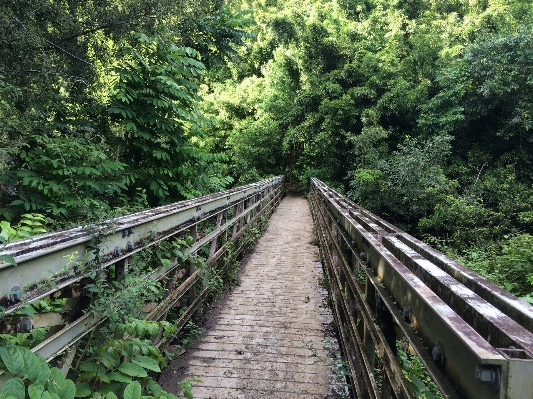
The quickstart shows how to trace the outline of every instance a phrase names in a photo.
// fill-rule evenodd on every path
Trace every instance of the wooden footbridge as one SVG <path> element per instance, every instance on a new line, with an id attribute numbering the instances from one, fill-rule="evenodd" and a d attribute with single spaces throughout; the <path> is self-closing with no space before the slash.
<path id="1" fill-rule="evenodd" d="M 194 398 L 399 398 L 432 397 L 428 386 L 435 386 L 443 398 L 532 399 L 533 395 L 533 308 L 529 305 L 342 196 L 317 179 L 312 179 L 309 199 L 284 194 L 284 177 L 280 176 L 235 189 L 110 220 L 96 226 L 74 228 L 8 244 L 1 252 L 14 258 L 18 266 L 0 262 L 0 305 L 5 309 L 0 328 L 2 333 L 29 334 L 42 327 L 51 327 L 42 341 L 30 349 L 68 374 L 80 352 L 75 350 L 106 322 L 87 307 L 92 277 L 119 282 L 138 268 L 141 254 L 172 242 L 188 242 L 169 257 L 143 271 L 142 278 L 156 280 L 164 289 L 162 300 L 145 302 L 142 315 L 148 321 L 170 320 L 178 333 L 189 328 L 187 322 L 203 308 L 216 283 L 234 267 L 234 257 L 241 259 L 238 285 L 207 312 L 207 331 L 184 354 L 175 342 L 165 341 L 161 333 L 152 337 L 153 345 L 180 353 L 158 378 L 163 389 L 182 397 L 176 383 L 187 378 L 199 379 L 192 391 Z M 27 311 L 27 304 L 64 298 L 63 308 L 33 313 Z M 0 371 L 0 387 L 14 377 L 13 366 Z M 424 365 L 425 372 L 416 374 L 405 363 L 405 357 Z M 267 227 L 254 248 L 249 245 L 263 227 Z M 0 390 L 0 397 L 11 397 Z"/>

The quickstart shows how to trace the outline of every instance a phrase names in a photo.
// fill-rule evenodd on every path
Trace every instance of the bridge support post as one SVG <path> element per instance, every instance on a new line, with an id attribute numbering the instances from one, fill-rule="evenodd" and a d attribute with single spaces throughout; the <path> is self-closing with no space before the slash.
<path id="1" fill-rule="evenodd" d="M 367 321 L 362 323 L 364 329 L 363 334 L 363 339 L 364 349 L 368 359 L 368 362 L 371 368 L 375 368 L 375 346 L 374 342 L 371 337 L 371 328 L 367 325 Z M 375 291 L 373 286 L 367 275 L 365 290 L 365 294 L 366 300 L 373 314 L 375 314 L 376 310 Z"/>
<path id="2" fill-rule="evenodd" d="M 246 208 L 248 209 L 249 208 L 254 204 L 254 198 L 253 196 L 248 200 Z M 250 214 L 253 212 L 249 212 L 246 216 L 245 219 L 246 219 L 246 223 L 247 225 L 250 221 L 252 215 Z"/>
<path id="3" fill-rule="evenodd" d="M 196 298 L 197 295 L 196 284 L 194 284 L 190 287 L 189 292 L 189 304 L 192 304 Z M 193 242 L 196 242 L 198 238 L 198 226 L 196 223 L 191 229 L 191 236 L 193 240 Z M 190 262 L 189 267 L 189 276 L 193 275 L 196 271 L 197 270 L 196 265 L 194 262 Z"/>
<path id="4" fill-rule="evenodd" d="M 128 268 L 130 261 L 130 257 L 128 257 L 123 260 L 116 263 L 115 266 L 115 281 L 119 282 L 123 281 L 124 277 L 128 270 Z"/>
<path id="5" fill-rule="evenodd" d="M 218 236 L 212 240 L 211 245 L 209 258 L 213 257 L 213 256 L 217 250 L 218 246 Z M 225 212 L 222 212 L 218 214 L 214 229 L 218 229 L 222 224 L 223 220 L 225 217 Z"/>
<path id="6" fill-rule="evenodd" d="M 241 219 L 242 218 L 238 218 L 235 222 L 233 226 L 232 234 L 232 238 L 234 238 L 237 234 L 240 229 Z M 242 213 L 243 203 L 244 202 L 240 202 L 235 208 L 234 206 L 235 212 L 235 217 L 237 217 Z"/>
<path id="7" fill-rule="evenodd" d="M 221 235 L 221 247 L 225 245 L 227 241 L 228 236 L 228 232 L 227 227 Z M 222 224 L 226 224 L 227 222 L 227 211 L 223 211 L 222 214 Z"/>

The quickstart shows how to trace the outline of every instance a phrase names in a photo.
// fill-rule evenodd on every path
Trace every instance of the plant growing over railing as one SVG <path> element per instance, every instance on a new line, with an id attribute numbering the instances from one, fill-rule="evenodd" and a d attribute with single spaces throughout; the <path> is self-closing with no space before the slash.
<path id="1" fill-rule="evenodd" d="M 176 332 L 176 327 L 167 322 L 160 323 L 151 321 L 137 320 L 133 319 L 119 327 L 117 331 L 122 337 L 126 333 L 131 336 L 127 339 L 121 338 L 117 339 L 112 338 L 103 343 L 89 358 L 79 365 L 79 369 L 82 373 L 77 376 L 77 397 L 98 397 L 99 395 L 113 399 L 122 397 L 125 399 L 140 398 L 140 395 L 157 398 L 175 399 L 176 396 L 162 390 L 155 378 L 155 373 L 159 373 L 166 363 L 160 351 L 155 347 L 150 339 L 156 338 L 162 333 L 163 339 Z M 184 392 L 190 392 L 190 386 L 191 380 L 180 383 Z"/>
<path id="2" fill-rule="evenodd" d="M 397 351 L 397 355 L 400 366 L 404 375 L 409 382 L 409 386 L 416 398 L 427 399 L 442 399 L 443 397 L 436 385 L 432 380 L 419 357 L 409 354 L 400 348 L 399 342 L 398 340 Z"/>
<path id="3" fill-rule="evenodd" d="M 73 381 L 64 377 L 63 373 L 58 368 L 50 367 L 43 357 L 32 353 L 28 348 L 20 347 L 9 341 L 4 339 L 0 339 L 0 367 L 8 372 L 12 377 L 6 383 L 0 391 L 0 397 L 7 399 L 26 399 L 26 392 L 30 399 L 73 399 L 76 395 L 76 387 Z"/>
<path id="4" fill-rule="evenodd" d="M 71 264 L 74 256 L 67 258 L 68 265 L 76 268 L 92 281 L 84 287 L 92 298 L 89 311 L 97 316 L 96 326 L 77 349 L 76 362 L 66 378 L 58 368 L 52 367 L 39 355 L 35 355 L 25 347 L 31 340 L 25 339 L 31 334 L 13 334 L 0 336 L 0 369 L 4 369 L 11 377 L 0 391 L 0 399 L 54 399 L 72 399 L 76 397 L 119 399 L 139 399 L 143 398 L 178 399 L 175 395 L 165 391 L 156 383 L 155 376 L 166 364 L 163 356 L 151 340 L 166 341 L 175 335 L 177 327 L 165 321 L 161 322 L 141 320 L 143 306 L 146 302 L 160 299 L 164 289 L 160 283 L 148 278 L 146 273 L 154 268 L 153 257 L 161 262 L 169 257 L 177 258 L 181 262 L 190 261 L 197 258 L 189 254 L 187 248 L 193 243 L 191 238 L 155 245 L 150 252 L 138 257 L 142 267 L 135 267 L 134 263 L 122 281 L 111 280 L 102 268 L 100 250 L 104 235 L 95 235 L 92 250 L 96 256 L 92 262 Z M 39 301 L 26 306 L 32 310 L 54 311 L 59 304 L 48 301 Z M 192 398 L 191 383 L 199 380 L 186 380 L 179 383 L 186 398 Z M 42 375 L 38 374 L 37 369 L 42 369 Z"/>
<path id="5" fill-rule="evenodd" d="M 59 368 L 51 367 L 42 357 L 27 350 L 42 338 L 48 329 L 43 329 L 34 337 L 27 339 L 31 334 L 11 334 L 0 337 L 0 367 L 10 379 L 0 391 L 0 399 L 71 399 L 75 397 L 85 397 L 115 399 L 177 398 L 164 390 L 156 382 L 156 376 L 166 365 L 164 347 L 171 343 L 180 355 L 203 331 L 198 322 L 207 304 L 216 300 L 232 285 L 238 282 L 237 273 L 238 264 L 236 246 L 241 249 L 252 245 L 266 224 L 267 217 L 262 217 L 246 228 L 250 230 L 247 237 L 239 234 L 235 242 L 230 241 L 225 244 L 225 254 L 213 265 L 200 255 L 203 249 L 206 256 L 210 251 L 211 244 L 207 243 L 195 253 L 190 252 L 196 241 L 190 236 L 179 236 L 156 242 L 157 233 L 151 232 L 136 242 L 136 246 L 146 246 L 142 251 L 131 254 L 127 261 L 127 274 L 119 273 L 120 267 L 126 267 L 118 262 L 108 267 L 110 257 L 103 250 L 109 236 L 115 233 L 115 218 L 107 213 L 102 222 L 84 226 L 93 236 L 86 256 L 81 258 L 75 253 L 65 257 L 65 266 L 48 278 L 23 286 L 28 295 L 22 299 L 35 298 L 34 294 L 45 295 L 58 289 L 60 282 L 81 281 L 85 303 L 91 303 L 84 311 L 92 314 L 91 328 L 65 358 L 75 359 L 64 370 L 70 368 L 65 378 Z M 165 284 L 174 287 L 189 276 L 193 265 L 204 277 L 197 280 L 196 289 L 208 289 L 208 294 L 198 306 L 178 316 L 184 324 L 183 316 L 194 317 L 179 331 L 172 323 L 142 320 L 146 315 L 145 304 L 160 302 L 166 292 Z M 18 303 L 19 311 L 41 312 L 56 312 L 63 309 L 65 300 L 46 299 L 28 303 Z M 165 275 L 157 281 L 151 279 L 152 272 L 161 268 L 178 268 L 176 276 Z M 199 240 L 215 228 L 208 220 L 197 225 Z M 179 384 L 186 398 L 192 398 L 192 383 L 199 380 L 186 380 Z M 36 365 L 46 370 L 43 376 L 36 376 L 33 370 Z M 38 219 L 33 228 L 39 229 L 40 223 Z M 183 274 L 184 267 L 190 270 Z"/>
<path id="6" fill-rule="evenodd" d="M 158 350 L 152 345 L 150 340 L 142 340 L 138 338 L 123 340 L 109 340 L 107 345 L 101 346 L 97 352 L 85 362 L 80 365 L 80 370 L 84 372 L 77 378 L 77 384 L 71 379 L 64 376 L 61 370 L 55 367 L 50 367 L 43 357 L 32 353 L 29 349 L 18 346 L 7 340 L 0 338 L 0 367 L 8 372 L 12 376 L 0 390 L 0 399 L 25 399 L 27 395 L 31 399 L 70 399 L 88 397 L 114 399 L 178 399 L 175 395 L 163 390 L 150 374 L 159 371 L 164 359 Z M 187 399 L 192 399 L 191 383 L 199 380 L 186 380 L 179 383 Z"/>
<path id="7" fill-rule="evenodd" d="M 43 223 L 45 219 L 44 215 L 34 213 L 20 215 L 23 217 L 16 226 L 12 226 L 10 222 L 6 221 L 0 221 L 0 248 L 4 248 L 10 242 L 26 238 L 31 238 L 33 235 L 46 232 L 46 231 L 43 227 Z M 16 261 L 11 256 L 4 254 L 0 254 L 0 260 L 15 266 L 17 265 Z"/>

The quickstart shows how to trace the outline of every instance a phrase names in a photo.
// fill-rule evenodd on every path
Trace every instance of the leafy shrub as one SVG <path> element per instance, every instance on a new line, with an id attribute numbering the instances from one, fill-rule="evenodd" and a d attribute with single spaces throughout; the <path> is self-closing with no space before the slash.
<path id="1" fill-rule="evenodd" d="M 356 169 L 349 173 L 350 181 L 350 189 L 348 195 L 364 206 L 378 213 L 387 214 L 391 218 L 397 218 L 395 222 L 406 227 L 416 225 L 418 219 L 431 213 L 438 201 L 439 196 L 452 190 L 454 183 L 445 176 L 443 169 L 447 154 L 451 151 L 450 136 L 437 136 L 424 142 L 414 139 L 408 139 L 394 152 L 384 159 L 376 161 L 373 167 Z"/>
<path id="2" fill-rule="evenodd" d="M 83 212 L 96 214 L 102 209 L 109 209 L 112 204 L 109 200 L 126 190 L 124 178 L 125 164 L 112 158 L 98 143 L 92 143 L 82 138 L 59 136 L 55 137 L 39 136 L 32 136 L 32 142 L 13 151 L 20 164 L 20 168 L 7 175 L 8 180 L 16 189 L 17 199 L 11 202 L 10 210 L 18 215 L 26 211 L 37 211 L 61 218 L 82 218 Z"/>

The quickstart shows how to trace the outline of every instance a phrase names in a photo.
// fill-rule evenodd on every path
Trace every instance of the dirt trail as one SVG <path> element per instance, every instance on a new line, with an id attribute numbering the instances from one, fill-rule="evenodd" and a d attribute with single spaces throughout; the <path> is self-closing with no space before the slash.
<path id="1" fill-rule="evenodd" d="M 297 398 L 316 399 L 330 398 L 331 370 L 322 363 L 316 363 L 306 342 L 313 341 L 312 345 L 320 356 L 326 356 L 321 340 L 331 334 L 327 330 L 331 322 L 331 313 L 324 303 L 324 293 L 318 283 L 322 273 L 318 257 L 318 248 L 312 244 L 313 238 L 312 220 L 306 199 L 302 197 L 289 196 L 284 199 L 270 220 L 266 230 L 250 254 L 243 260 L 240 271 L 241 284 L 232 291 L 221 310 L 216 315 L 206 334 L 200 338 L 179 365 L 176 361 L 167 368 L 160 381 L 164 388 L 177 394 L 176 385 L 177 381 L 190 377 L 202 379 L 202 383 L 195 383 L 193 390 L 194 399 L 254 399 L 258 398 L 279 399 Z"/>

